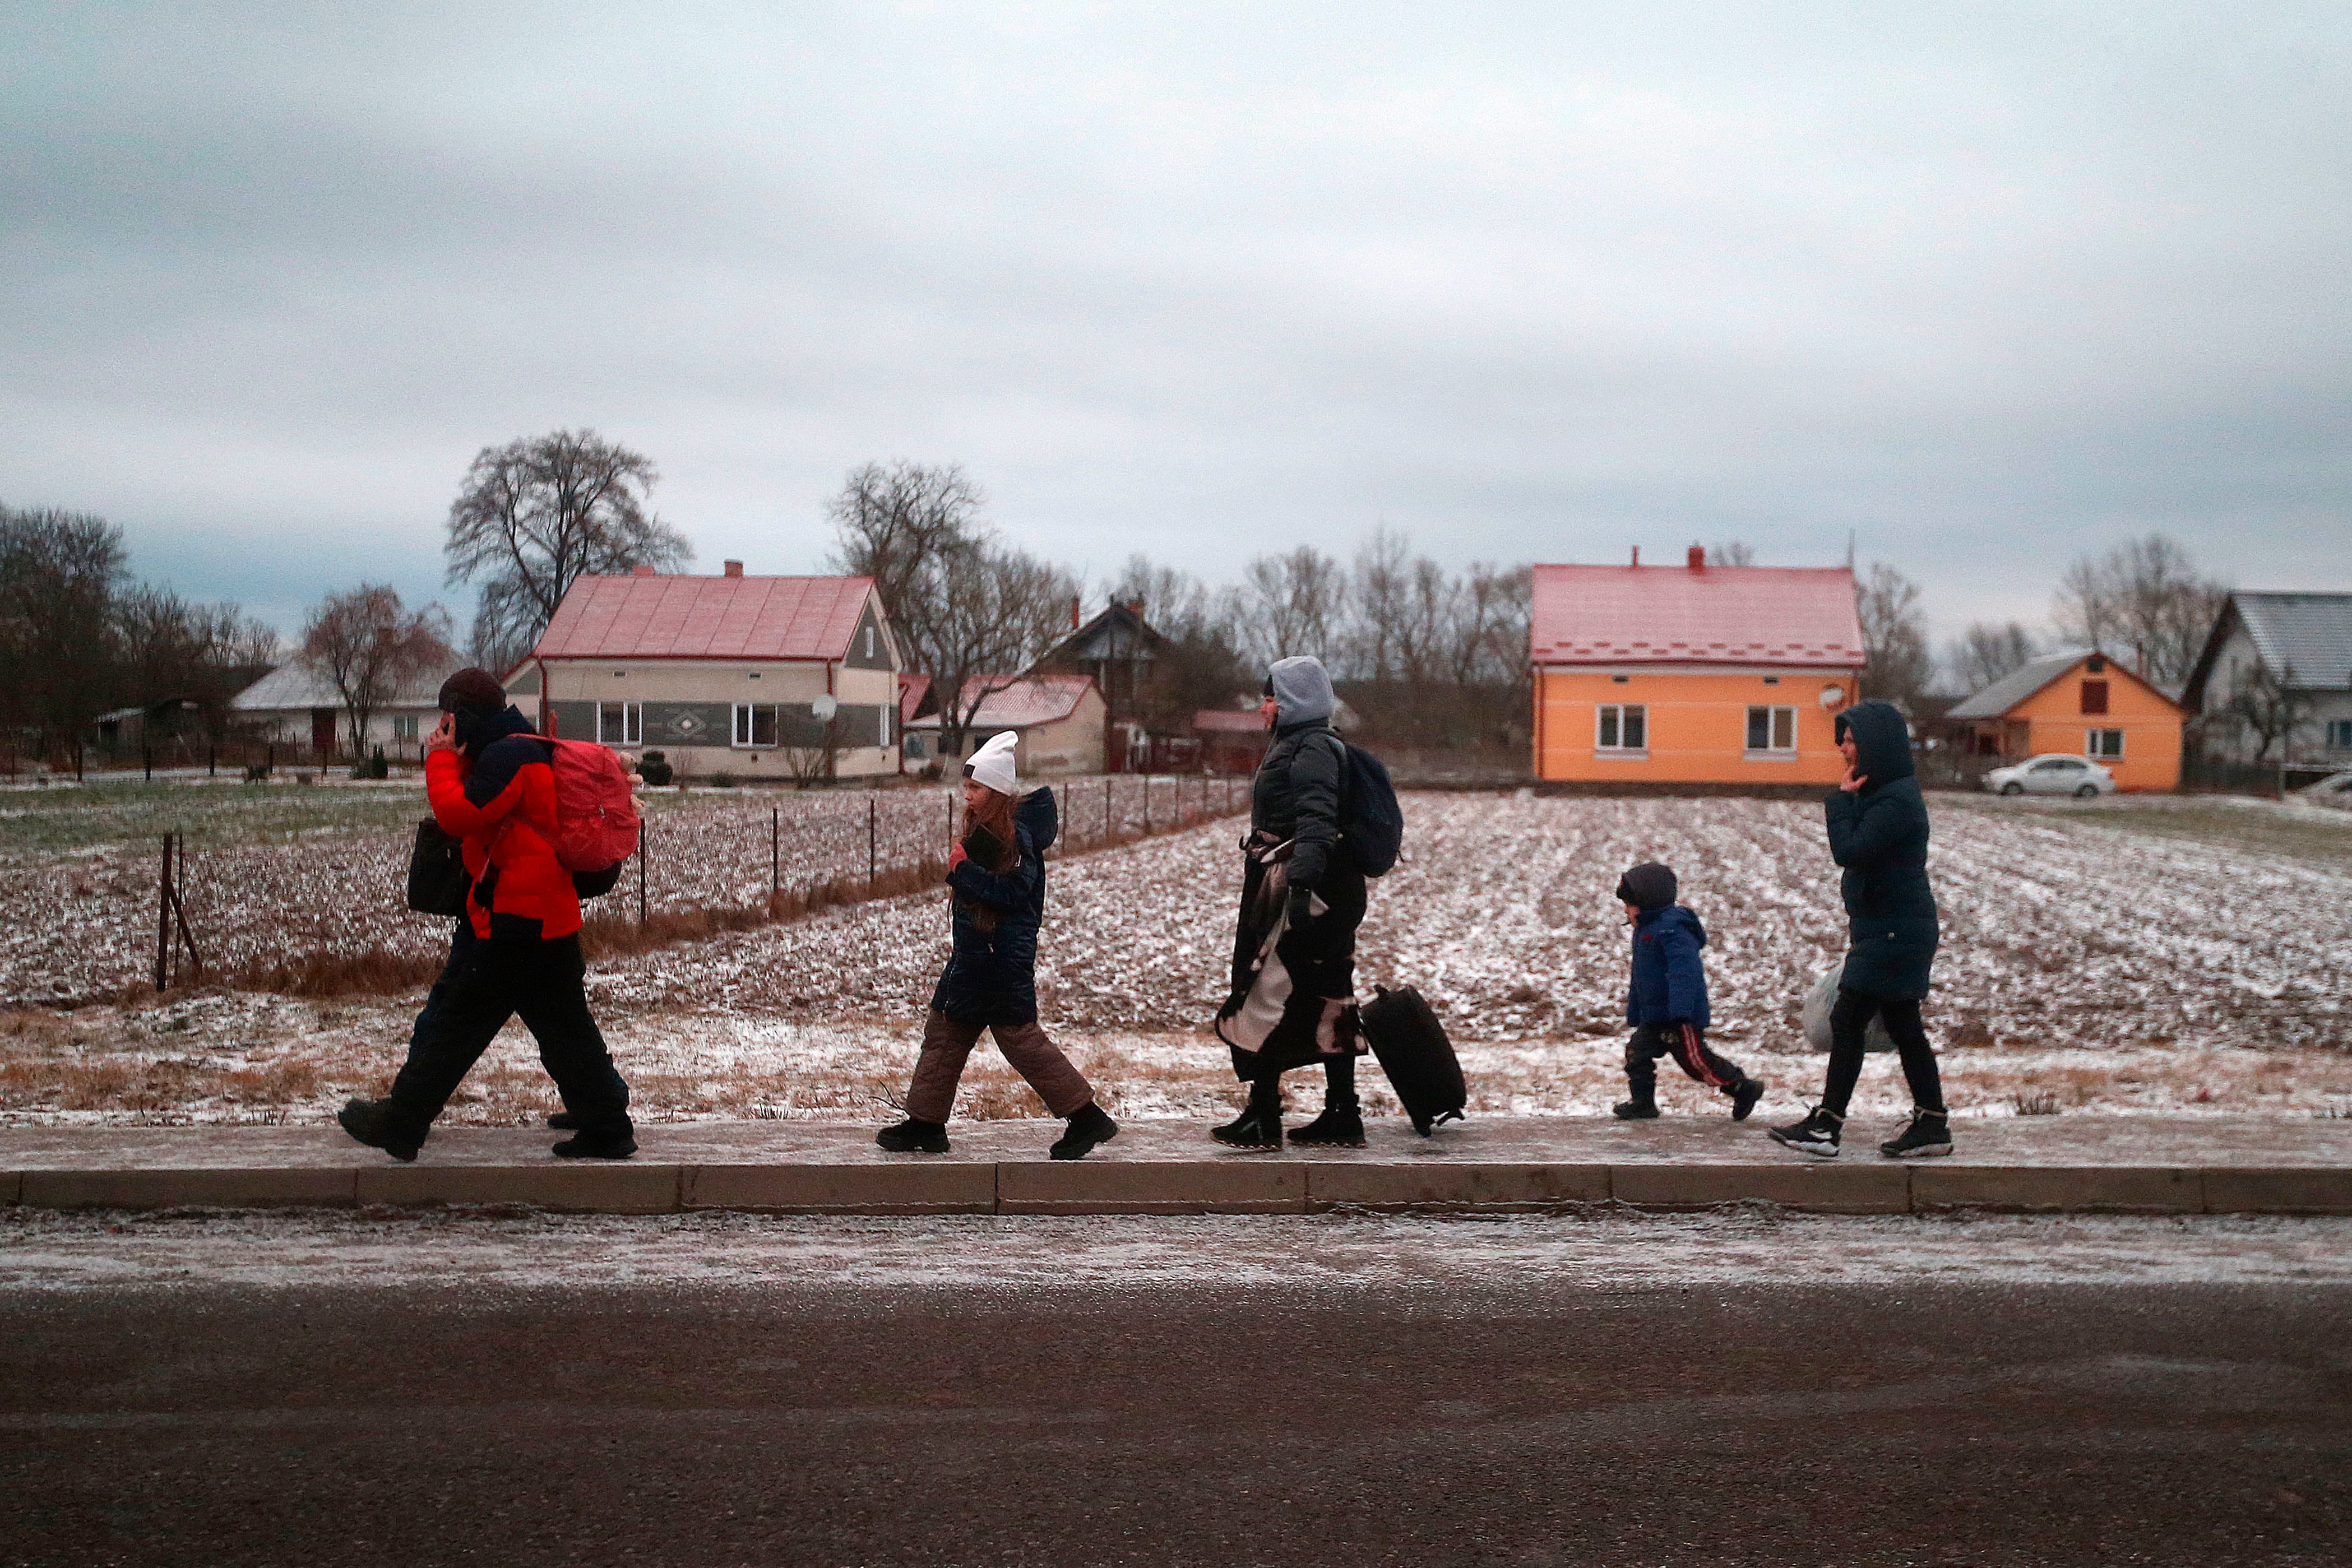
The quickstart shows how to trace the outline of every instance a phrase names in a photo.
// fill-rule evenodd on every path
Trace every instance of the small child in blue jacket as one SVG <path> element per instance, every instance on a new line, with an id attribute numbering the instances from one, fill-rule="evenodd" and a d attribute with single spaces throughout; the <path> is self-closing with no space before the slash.
<path id="1" fill-rule="evenodd" d="M 1614 1116 L 1626 1121 L 1658 1117 L 1654 1095 L 1657 1058 L 1670 1053 L 1687 1076 L 1730 1097 L 1733 1120 L 1744 1122 L 1763 1094 L 1764 1085 L 1706 1046 L 1704 1034 L 1710 1022 L 1705 967 L 1700 954 L 1707 938 L 1697 915 L 1675 902 L 1678 889 L 1676 875 L 1664 864 L 1646 862 L 1626 872 L 1615 890 L 1633 931 L 1627 1017 L 1633 1029 L 1624 1056 L 1632 1099 L 1614 1107 Z"/>

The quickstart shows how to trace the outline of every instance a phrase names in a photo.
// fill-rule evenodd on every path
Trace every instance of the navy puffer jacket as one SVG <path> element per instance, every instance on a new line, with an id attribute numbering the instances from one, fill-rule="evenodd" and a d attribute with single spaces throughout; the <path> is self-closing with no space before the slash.
<path id="1" fill-rule="evenodd" d="M 1706 982 L 1701 951 L 1707 938 L 1699 917 L 1685 906 L 1673 905 L 1643 912 L 1634 922 L 1627 1011 L 1628 1022 L 1637 1027 L 1650 1023 L 1685 1022 L 1703 1031 L 1710 1025 Z"/>
<path id="2" fill-rule="evenodd" d="M 1045 852 L 1058 837 L 1058 810 L 1051 789 L 1040 788 L 1023 799 L 1015 811 L 1016 863 L 1003 874 L 992 873 L 967 858 L 947 878 L 953 892 L 952 955 L 936 987 L 931 1006 L 956 1022 L 967 1025 L 1020 1024 L 1036 1021 L 1037 1014 L 1034 973 L 1045 894 Z M 972 916 L 983 905 L 995 915 L 992 929 L 982 930 Z"/>
<path id="3" fill-rule="evenodd" d="M 1899 1000 L 1925 998 L 1940 935 L 1938 915 L 1926 869 L 1930 821 L 1915 776 L 1906 725 L 1899 711 L 1884 702 L 1867 702 L 1837 716 L 1836 729 L 1841 740 L 1850 729 L 1857 740 L 1856 768 L 1867 780 L 1858 792 L 1831 791 L 1825 801 L 1827 832 L 1833 860 L 1843 869 L 1841 890 L 1850 924 L 1850 947 L 1840 985 L 1846 989 Z"/>

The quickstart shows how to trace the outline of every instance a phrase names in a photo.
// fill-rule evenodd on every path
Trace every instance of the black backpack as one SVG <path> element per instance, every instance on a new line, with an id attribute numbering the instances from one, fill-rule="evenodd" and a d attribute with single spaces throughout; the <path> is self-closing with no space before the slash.
<path id="1" fill-rule="evenodd" d="M 1392 868 L 1400 855 L 1403 829 L 1400 804 L 1389 772 L 1375 755 L 1336 736 L 1343 753 L 1339 825 L 1341 838 L 1359 869 L 1368 877 L 1377 878 Z"/>

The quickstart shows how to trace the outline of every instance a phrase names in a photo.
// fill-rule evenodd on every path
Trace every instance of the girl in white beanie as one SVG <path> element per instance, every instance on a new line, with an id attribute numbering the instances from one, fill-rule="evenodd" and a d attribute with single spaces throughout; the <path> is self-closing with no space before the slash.
<path id="1" fill-rule="evenodd" d="M 948 881 L 953 892 L 953 954 L 936 988 L 903 1122 L 878 1132 L 877 1144 L 892 1152 L 948 1153 L 946 1126 L 963 1067 L 982 1030 L 992 1032 L 1005 1057 L 1067 1127 L 1048 1151 L 1053 1159 L 1077 1159 L 1118 1133 L 1117 1124 L 1097 1105 L 1091 1086 L 1038 1025 L 1034 971 L 1046 886 L 1043 854 L 1057 837 L 1058 819 L 1055 796 L 1044 787 L 1022 796 L 1015 769 L 1016 734 L 1004 731 L 983 744 L 964 768 L 964 833 L 951 853 Z"/>

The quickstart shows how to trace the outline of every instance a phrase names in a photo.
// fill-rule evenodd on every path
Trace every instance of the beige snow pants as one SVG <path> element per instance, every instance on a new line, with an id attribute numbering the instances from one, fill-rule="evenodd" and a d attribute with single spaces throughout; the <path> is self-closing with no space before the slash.
<path id="1" fill-rule="evenodd" d="M 936 1009 L 930 1011 L 906 1106 L 909 1118 L 943 1124 L 950 1114 L 958 1084 L 969 1056 L 984 1028 L 989 1028 L 1006 1060 L 1042 1098 L 1052 1115 L 1067 1118 L 1093 1101 L 1093 1092 L 1083 1076 L 1036 1022 L 987 1026 L 958 1024 Z"/>

